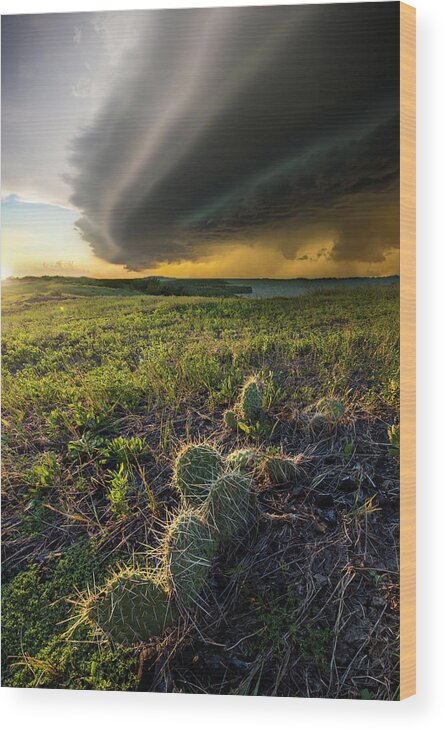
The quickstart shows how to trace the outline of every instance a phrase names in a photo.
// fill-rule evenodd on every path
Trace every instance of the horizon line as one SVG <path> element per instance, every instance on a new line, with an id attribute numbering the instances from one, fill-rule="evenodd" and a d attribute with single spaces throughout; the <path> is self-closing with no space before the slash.
<path id="1" fill-rule="evenodd" d="M 150 279 L 160 279 L 176 281 L 188 280 L 225 281 L 292 281 L 299 280 L 312 281 L 335 280 L 370 279 L 400 278 L 400 273 L 383 275 L 330 276 L 320 277 L 301 277 L 297 276 L 291 277 L 252 277 L 232 276 L 226 277 L 204 276 L 199 277 L 193 276 L 176 277 L 161 275 L 136 276 L 132 277 L 95 277 L 84 275 L 73 276 L 60 274 L 43 274 L 39 275 L 25 274 L 20 276 L 10 275 L 6 277 L 1 277 L 1 281 L 5 282 L 10 281 L 21 281 L 25 279 L 88 279 L 94 281 L 128 281 Z"/>

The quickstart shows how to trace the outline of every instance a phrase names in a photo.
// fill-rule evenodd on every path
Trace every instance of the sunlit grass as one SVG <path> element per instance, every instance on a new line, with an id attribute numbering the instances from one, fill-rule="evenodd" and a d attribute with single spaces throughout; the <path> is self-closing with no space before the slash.
<path id="1" fill-rule="evenodd" d="M 64 645 L 60 638 L 70 611 L 64 602 L 66 596 L 93 583 L 105 565 L 113 565 L 139 528 L 139 547 L 159 528 L 163 491 L 169 487 L 171 462 L 180 442 L 199 437 L 203 426 L 225 438 L 222 417 L 224 410 L 233 407 L 246 378 L 258 372 L 264 383 L 264 404 L 271 419 L 267 432 L 241 435 L 268 448 L 279 420 L 283 424 L 296 414 L 318 413 L 334 408 L 331 418 L 353 423 L 357 417 L 384 424 L 382 451 L 395 450 L 399 399 L 399 290 L 393 286 L 336 289 L 288 299 L 240 299 L 234 298 L 128 295 L 82 287 L 37 284 L 5 290 L 3 325 L 3 468 L 5 500 L 11 519 L 6 523 L 6 543 L 25 552 L 7 563 L 6 610 L 6 655 L 15 654 L 20 659 L 7 661 L 7 683 L 19 685 L 124 688 L 134 683 L 134 652 L 117 657 L 108 651 L 100 654 L 88 635 L 79 647 Z M 300 632 L 296 634 L 297 645 L 320 653 L 320 666 L 325 662 L 326 634 Z M 372 499 L 347 515 L 348 524 L 361 526 L 375 511 Z M 62 559 L 65 549 L 76 559 L 78 550 L 94 551 L 94 558 L 77 571 Z M 353 430 L 340 442 L 342 456 L 351 461 L 357 448 Z M 121 675 L 107 684 L 104 667 L 116 659 Z M 48 616 L 40 603 L 56 601 Z M 282 636 L 280 606 L 277 610 L 277 632 Z M 34 591 L 36 598 L 29 604 L 27 591 Z M 92 545 L 83 548 L 85 536 Z"/>

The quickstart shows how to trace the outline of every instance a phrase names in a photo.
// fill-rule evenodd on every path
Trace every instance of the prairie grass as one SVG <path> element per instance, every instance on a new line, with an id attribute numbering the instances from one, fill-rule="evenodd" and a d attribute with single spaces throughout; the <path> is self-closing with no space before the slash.
<path id="1" fill-rule="evenodd" d="M 139 652 L 100 646 L 86 632 L 68 642 L 63 639 L 74 595 L 92 585 L 120 560 L 136 560 L 161 532 L 176 499 L 172 484 L 172 464 L 182 442 L 209 438 L 224 451 L 252 446 L 293 455 L 305 453 L 303 497 L 271 490 L 267 483 L 258 485 L 265 521 L 251 544 L 246 563 L 233 556 L 220 559 L 220 613 L 195 637 L 176 637 L 178 666 L 186 664 L 190 645 L 205 661 L 177 680 L 173 664 L 167 682 L 161 659 L 174 656 L 170 645 L 156 650 L 158 674 L 139 670 L 140 686 L 163 691 L 200 691 L 272 694 L 307 694 L 310 680 L 313 695 L 359 697 L 365 692 L 378 699 L 392 699 L 397 687 L 397 522 L 398 466 L 394 444 L 399 415 L 399 292 L 397 286 L 339 288 L 288 299 L 251 299 L 204 296 L 153 296 L 123 289 L 59 282 L 30 282 L 5 288 L 3 300 L 3 641 L 4 685 L 110 689 L 135 689 Z M 234 434 L 223 427 L 223 412 L 234 405 L 244 381 L 254 373 L 262 377 L 270 427 Z M 385 597 L 388 614 L 376 619 L 373 637 L 349 644 L 342 639 L 345 621 L 357 622 L 360 587 Z M 217 643 L 238 646 L 225 661 L 224 681 L 208 657 Z M 332 428 L 318 436 L 304 425 L 321 410 L 332 420 Z M 335 524 L 316 506 L 319 493 L 335 498 Z M 379 643 L 386 669 L 379 669 L 369 653 L 371 638 Z M 335 496 L 349 478 L 359 485 L 353 495 Z M 282 631 L 290 613 L 288 649 L 283 653 Z M 351 570 L 358 578 L 356 592 L 348 595 Z M 372 569 L 384 577 L 378 584 L 367 577 Z M 272 624 L 261 619 L 270 604 Z M 304 589 L 296 579 L 305 574 Z"/>

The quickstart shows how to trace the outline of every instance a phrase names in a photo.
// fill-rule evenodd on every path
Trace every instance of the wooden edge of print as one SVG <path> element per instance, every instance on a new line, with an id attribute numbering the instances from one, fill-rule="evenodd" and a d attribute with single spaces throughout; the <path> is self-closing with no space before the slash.
<path id="1" fill-rule="evenodd" d="M 415 422 L 416 413 L 415 366 L 416 349 L 415 246 L 416 216 L 415 206 L 416 184 L 415 140 L 416 130 L 416 9 L 400 2 L 400 257 L 401 373 L 401 409 L 400 510 L 401 527 L 400 534 L 400 700 L 416 693 L 416 529 L 415 512 L 416 504 L 415 485 L 416 463 L 415 441 L 416 437 Z"/>

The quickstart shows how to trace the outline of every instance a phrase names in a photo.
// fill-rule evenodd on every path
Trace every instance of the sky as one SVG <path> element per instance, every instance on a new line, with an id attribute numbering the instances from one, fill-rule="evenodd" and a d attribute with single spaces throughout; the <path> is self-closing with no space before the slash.
<path id="1" fill-rule="evenodd" d="M 399 273 L 399 3 L 377 3 L 135 11 L 9 16 L 2 17 L 2 276 L 54 274 L 111 277 L 154 275 L 205 277 L 272 277 L 379 276 Z"/>

